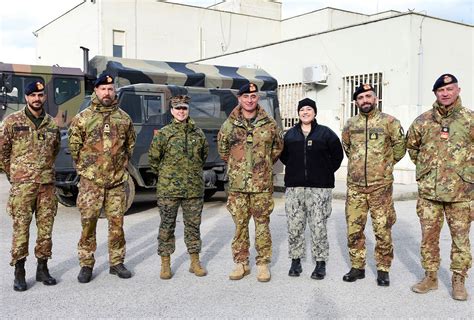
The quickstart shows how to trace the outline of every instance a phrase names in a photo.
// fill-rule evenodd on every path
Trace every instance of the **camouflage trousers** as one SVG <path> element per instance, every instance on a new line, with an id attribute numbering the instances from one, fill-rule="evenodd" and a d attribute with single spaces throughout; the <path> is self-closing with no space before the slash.
<path id="1" fill-rule="evenodd" d="M 78 254 L 81 267 L 86 266 L 93 267 L 95 263 L 94 253 L 97 247 L 96 238 L 96 230 L 98 219 L 102 208 L 108 221 L 108 240 L 109 264 L 113 266 L 124 262 L 125 254 L 125 238 L 123 228 L 123 220 L 126 203 L 125 184 L 121 184 L 115 187 L 109 188 L 100 187 L 92 181 L 82 177 L 79 184 L 79 192 L 77 200 L 77 206 L 81 214 L 82 233 L 78 245 Z"/>
<path id="2" fill-rule="evenodd" d="M 35 257 L 43 259 L 50 258 L 52 254 L 52 234 L 54 219 L 57 212 L 57 199 L 55 195 L 55 188 L 54 184 L 23 183 L 13 183 L 11 187 L 7 207 L 8 214 L 12 217 L 13 223 L 13 232 L 12 239 L 11 260 L 10 265 L 15 265 L 17 261 L 22 259 L 28 256 L 29 236 L 29 230 L 33 215 L 35 215 L 37 230 L 37 236 L 35 250 Z"/>
<path id="3" fill-rule="evenodd" d="M 312 257 L 314 261 L 327 261 L 329 254 L 329 244 L 327 234 L 327 220 L 331 213 L 332 189 L 328 188 L 287 187 L 285 194 L 285 208 L 287 217 L 288 233 L 288 242 L 289 256 L 291 259 L 304 258 L 306 253 L 305 244 L 305 234 L 306 222 L 309 225 L 311 237 L 311 247 Z"/>
<path id="4" fill-rule="evenodd" d="M 472 259 L 469 236 L 471 221 L 470 214 L 473 210 L 471 202 L 441 202 L 420 198 L 418 198 L 417 205 L 417 213 L 420 219 L 422 235 L 421 246 L 421 260 L 423 268 L 427 271 L 438 271 L 440 264 L 440 254 L 439 241 L 441 229 L 443 225 L 445 215 L 450 231 L 452 240 L 451 249 L 451 261 L 450 270 L 466 276 L 468 271 L 472 264 Z"/>
<path id="5" fill-rule="evenodd" d="M 203 205 L 203 197 L 197 198 L 158 198 L 157 202 L 161 218 L 158 239 L 158 255 L 163 256 L 169 256 L 175 252 L 175 233 L 176 221 L 179 207 L 181 206 L 183 214 L 184 230 L 184 241 L 186 245 L 188 253 L 200 253 L 201 249 L 200 227 L 201 223 L 201 216 Z"/>
<path id="6" fill-rule="evenodd" d="M 372 221 L 372 225 L 376 240 L 375 251 L 375 257 L 377 270 L 384 271 L 389 271 L 393 257 L 393 247 L 391 233 L 391 229 L 396 220 L 396 216 L 392 196 L 392 184 L 371 190 L 368 188 L 355 187 L 348 185 L 347 189 L 346 212 L 347 233 L 349 253 L 352 267 L 360 269 L 365 268 L 366 258 L 365 236 L 364 231 L 367 220 L 368 211 L 370 211 Z"/>
<path id="7" fill-rule="evenodd" d="M 268 192 L 262 193 L 252 193 L 230 192 L 228 193 L 227 207 L 232 216 L 235 226 L 235 232 L 231 247 L 232 249 L 233 259 L 235 263 L 249 263 L 249 250 L 250 246 L 249 233 L 249 221 L 252 216 L 255 224 L 255 247 L 257 252 L 256 261 L 256 265 L 267 264 L 271 263 L 272 249 L 272 242 L 269 225 L 270 221 L 270 215 L 274 207 L 272 193 Z"/>

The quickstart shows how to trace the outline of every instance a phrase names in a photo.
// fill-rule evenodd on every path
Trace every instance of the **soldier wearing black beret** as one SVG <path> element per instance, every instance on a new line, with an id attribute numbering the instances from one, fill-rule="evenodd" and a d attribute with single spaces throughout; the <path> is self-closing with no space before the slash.
<path id="1" fill-rule="evenodd" d="M 417 117 L 409 128 L 407 136 L 407 147 L 411 159 L 416 165 L 416 174 L 418 186 L 418 192 L 417 213 L 419 217 L 422 231 L 421 248 L 422 266 L 425 271 L 425 277 L 418 283 L 413 286 L 412 290 L 417 293 L 425 293 L 438 288 L 438 279 L 437 274 L 440 264 L 439 238 L 445 217 L 452 236 L 451 262 L 452 280 L 452 297 L 456 300 L 467 300 L 468 294 L 465 285 L 465 280 L 472 263 L 472 257 L 469 236 L 471 223 L 474 218 L 474 211 L 471 206 L 474 198 L 473 183 L 473 127 L 474 119 L 472 110 L 462 105 L 458 80 L 454 75 L 447 73 L 441 75 L 435 82 L 432 89 L 436 97 L 433 108 Z"/>

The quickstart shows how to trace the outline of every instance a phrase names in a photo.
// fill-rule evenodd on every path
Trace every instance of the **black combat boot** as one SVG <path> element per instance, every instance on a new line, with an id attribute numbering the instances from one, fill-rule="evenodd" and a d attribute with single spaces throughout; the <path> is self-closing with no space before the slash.
<path id="1" fill-rule="evenodd" d="M 361 279 L 365 278 L 365 269 L 361 269 L 351 268 L 351 269 L 348 273 L 343 276 L 343 281 L 349 282 L 353 282 L 359 279 Z"/>
<path id="2" fill-rule="evenodd" d="M 302 267 L 301 265 L 300 258 L 296 259 L 292 259 L 292 261 L 290 269 L 288 275 L 294 277 L 298 277 L 302 271 Z"/>
<path id="3" fill-rule="evenodd" d="M 378 286 L 388 286 L 390 285 L 389 274 L 388 272 L 384 271 L 377 270 L 377 282 Z"/>
<path id="4" fill-rule="evenodd" d="M 316 261 L 316 266 L 314 270 L 311 275 L 312 280 L 313 279 L 320 280 L 324 279 L 324 278 L 326 274 L 326 265 L 325 261 Z"/>
<path id="5" fill-rule="evenodd" d="M 56 285 L 57 283 L 55 279 L 49 273 L 49 271 L 47 265 L 47 259 L 39 259 L 38 257 L 38 261 L 36 275 L 36 281 L 42 282 L 45 285 Z"/>
<path id="6" fill-rule="evenodd" d="M 91 281 L 92 275 L 92 267 L 84 266 L 81 269 L 77 278 L 80 283 L 87 283 Z"/>
<path id="7" fill-rule="evenodd" d="M 109 272 L 111 274 L 116 275 L 121 278 L 126 279 L 131 278 L 132 276 L 131 272 L 128 270 L 126 268 L 123 263 L 121 263 L 114 266 L 110 267 Z"/>
<path id="8" fill-rule="evenodd" d="M 15 278 L 14 280 L 13 289 L 16 291 L 25 291 L 27 290 L 27 286 L 25 278 L 26 273 L 24 267 L 25 262 L 25 258 L 22 259 L 17 261 L 15 265 L 15 269 L 14 274 Z"/>

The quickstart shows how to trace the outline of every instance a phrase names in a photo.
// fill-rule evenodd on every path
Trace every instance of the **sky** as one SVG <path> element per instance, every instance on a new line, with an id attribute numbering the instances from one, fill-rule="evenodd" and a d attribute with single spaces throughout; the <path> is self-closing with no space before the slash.
<path id="1" fill-rule="evenodd" d="M 33 32 L 83 1 L 79 0 L 14 0 L 8 2 L 8 10 L 0 10 L 0 62 L 9 63 L 36 64 L 35 51 L 35 37 Z M 474 23 L 473 0 L 364 0 L 360 1 L 348 0 L 279 0 L 282 4 L 282 19 L 326 7 L 330 7 L 368 14 L 372 14 L 389 10 L 395 10 L 404 12 L 411 10 L 432 16 L 473 25 Z M 181 3 L 206 7 L 222 1 L 220 0 L 174 0 L 169 2 Z"/>

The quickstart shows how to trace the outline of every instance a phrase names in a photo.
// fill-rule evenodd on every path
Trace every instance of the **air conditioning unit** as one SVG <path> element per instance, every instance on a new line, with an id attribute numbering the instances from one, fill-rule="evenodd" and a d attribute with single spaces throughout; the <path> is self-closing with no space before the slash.
<path id="1" fill-rule="evenodd" d="M 311 65 L 313 66 L 308 66 L 303 68 L 303 83 L 306 84 L 325 84 L 327 83 L 328 75 L 328 69 L 327 65 Z"/>

